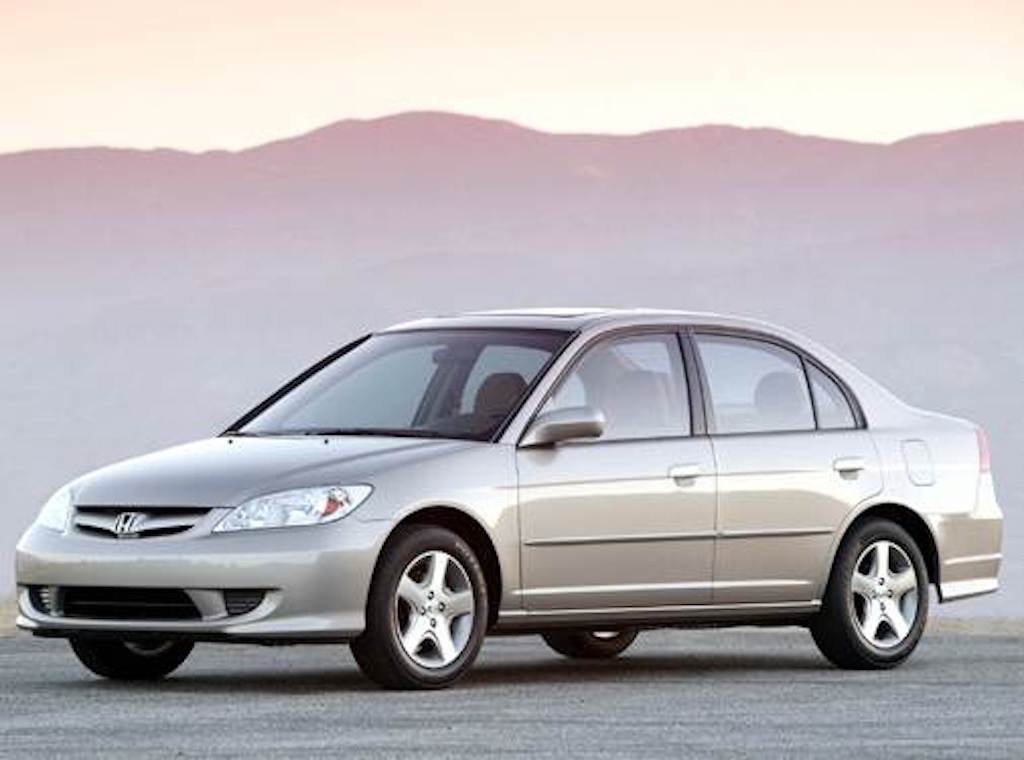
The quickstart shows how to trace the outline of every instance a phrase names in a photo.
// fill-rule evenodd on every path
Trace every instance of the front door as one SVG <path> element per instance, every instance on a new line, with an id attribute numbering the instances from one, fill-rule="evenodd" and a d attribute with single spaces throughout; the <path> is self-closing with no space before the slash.
<path id="1" fill-rule="evenodd" d="M 607 339 L 589 349 L 561 384 L 542 411 L 586 404 L 604 413 L 607 425 L 602 438 L 518 451 L 523 591 L 526 610 L 585 610 L 709 603 L 715 532 L 715 471 L 711 445 L 706 437 L 692 438 L 688 393 L 678 337 L 670 331 Z"/>

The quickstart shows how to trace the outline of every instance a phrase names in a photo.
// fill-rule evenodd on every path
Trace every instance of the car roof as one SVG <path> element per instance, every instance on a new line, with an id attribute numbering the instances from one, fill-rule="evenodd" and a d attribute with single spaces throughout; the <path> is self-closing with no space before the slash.
<path id="1" fill-rule="evenodd" d="M 532 308 L 477 311 L 431 317 L 402 323 L 388 327 L 385 331 L 456 328 L 494 328 L 547 329 L 576 331 L 593 328 L 610 329 L 621 327 L 677 323 L 742 327 L 777 332 L 778 328 L 757 320 L 705 312 L 666 309 L 630 308 L 556 307 L 552 308 Z"/>

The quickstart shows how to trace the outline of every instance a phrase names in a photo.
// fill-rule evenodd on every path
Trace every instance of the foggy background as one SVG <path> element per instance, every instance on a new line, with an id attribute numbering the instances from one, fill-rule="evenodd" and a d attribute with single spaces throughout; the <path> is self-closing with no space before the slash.
<path id="1" fill-rule="evenodd" d="M 235 153 L 85 149 L 45 150 L 0 156 L 0 599 L 13 590 L 13 545 L 51 491 L 88 469 L 157 448 L 215 434 L 285 380 L 355 336 L 395 321 L 468 309 L 555 305 L 668 307 L 738 313 L 785 324 L 832 348 L 910 403 L 982 423 L 991 438 L 996 489 L 1007 518 L 1001 593 L 941 609 L 947 615 L 1024 616 L 1024 532 L 1021 521 L 1024 452 L 1021 333 L 1024 326 L 1024 121 L 875 145 L 715 126 L 624 136 L 550 135 L 507 123 L 422 112 L 380 120 L 342 122 L 303 136 Z"/>

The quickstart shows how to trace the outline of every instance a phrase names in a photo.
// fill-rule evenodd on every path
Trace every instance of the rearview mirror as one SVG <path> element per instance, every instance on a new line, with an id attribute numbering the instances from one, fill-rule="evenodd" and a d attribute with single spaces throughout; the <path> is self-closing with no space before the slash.
<path id="1" fill-rule="evenodd" d="M 578 406 L 545 412 L 537 416 L 521 442 L 521 447 L 538 447 L 572 439 L 597 438 L 603 434 L 605 427 L 605 418 L 602 412 L 589 406 Z"/>

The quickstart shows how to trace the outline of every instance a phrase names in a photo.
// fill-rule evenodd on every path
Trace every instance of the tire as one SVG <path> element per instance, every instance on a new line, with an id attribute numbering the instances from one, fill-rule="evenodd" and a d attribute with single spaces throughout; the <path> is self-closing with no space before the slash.
<path id="1" fill-rule="evenodd" d="M 819 649 L 828 660 L 840 668 L 864 670 L 893 668 L 906 660 L 919 643 L 926 624 L 929 604 L 927 568 L 921 550 L 907 531 L 888 519 L 871 519 L 853 530 L 843 541 L 836 555 L 820 612 L 811 620 L 810 631 Z M 885 583 L 879 564 L 884 554 Z M 911 580 L 916 584 L 913 592 L 905 590 Z M 912 579 L 906 573 L 913 570 Z"/>
<path id="2" fill-rule="evenodd" d="M 478 655 L 488 624 L 488 600 L 486 579 L 480 563 L 469 545 L 452 531 L 434 526 L 413 525 L 399 528 L 385 546 L 372 581 L 367 605 L 365 631 L 349 645 L 362 673 L 378 684 L 388 689 L 436 689 L 450 686 L 467 672 Z"/>
<path id="3" fill-rule="evenodd" d="M 631 645 L 638 635 L 637 628 L 626 628 L 612 631 L 583 631 L 579 630 L 553 631 L 542 634 L 544 641 L 555 651 L 569 658 L 588 659 L 608 659 L 616 657 Z"/>
<path id="4" fill-rule="evenodd" d="M 135 642 L 113 639 L 101 639 L 72 637 L 69 642 L 79 661 L 88 669 L 97 675 L 113 680 L 134 681 L 157 680 L 171 673 L 185 661 L 194 647 L 194 643 L 189 641 L 148 640 Z"/>

